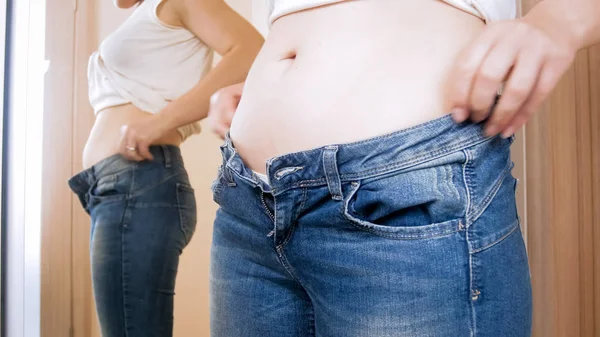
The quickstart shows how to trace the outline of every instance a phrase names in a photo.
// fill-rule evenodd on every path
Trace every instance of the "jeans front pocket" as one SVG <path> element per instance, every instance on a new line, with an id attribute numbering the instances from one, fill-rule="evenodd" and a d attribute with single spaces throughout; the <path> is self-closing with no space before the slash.
<path id="1" fill-rule="evenodd" d="M 197 217 L 197 210 L 195 192 L 191 186 L 177 182 L 177 203 L 180 219 L 180 227 L 186 238 L 186 245 L 190 242 L 196 229 Z"/>
<path id="2" fill-rule="evenodd" d="M 121 173 L 111 174 L 98 178 L 95 183 L 92 184 L 87 194 L 89 201 L 87 207 L 88 213 L 92 208 L 100 203 L 106 203 L 120 201 L 126 199 L 129 191 L 129 180 L 127 171 Z"/>
<path id="3" fill-rule="evenodd" d="M 466 191 L 462 182 L 461 165 L 440 165 L 416 169 L 408 172 L 392 173 L 382 177 L 373 177 L 366 179 L 354 181 L 344 186 L 344 199 L 342 205 L 342 214 L 345 219 L 358 228 L 380 236 L 396 239 L 423 239 L 449 235 L 460 230 L 464 229 L 463 220 L 466 207 Z"/>

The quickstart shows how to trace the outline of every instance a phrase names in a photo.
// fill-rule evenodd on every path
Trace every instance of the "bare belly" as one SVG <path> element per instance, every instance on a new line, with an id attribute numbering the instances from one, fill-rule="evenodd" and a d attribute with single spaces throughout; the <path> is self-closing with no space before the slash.
<path id="1" fill-rule="evenodd" d="M 85 169 L 106 158 L 119 152 L 118 147 L 120 143 L 121 131 L 121 126 L 133 123 L 148 116 L 148 113 L 141 110 L 130 104 L 128 104 L 105 109 L 99 112 L 83 152 L 83 164 Z M 166 144 L 180 146 L 182 139 L 178 131 L 173 130 L 155 143 L 155 145 L 160 144 Z"/>
<path id="2" fill-rule="evenodd" d="M 413 126 L 447 114 L 444 99 L 445 78 L 458 53 L 485 27 L 483 21 L 437 0 L 360 0 L 343 2 L 292 14 L 281 18 L 274 23 L 263 47 L 248 76 L 240 104 L 231 126 L 231 138 L 240 154 L 249 167 L 259 172 L 264 172 L 266 161 L 272 157 L 325 145 L 345 143 L 368 138 Z"/>

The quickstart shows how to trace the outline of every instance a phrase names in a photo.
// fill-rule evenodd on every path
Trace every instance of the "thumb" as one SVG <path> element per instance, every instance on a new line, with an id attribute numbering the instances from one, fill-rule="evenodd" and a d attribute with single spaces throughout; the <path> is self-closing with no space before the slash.
<path id="1" fill-rule="evenodd" d="M 153 156 L 150 151 L 149 149 L 149 145 L 145 143 L 140 143 L 142 144 L 138 144 L 138 151 L 141 156 L 145 159 L 150 161 L 153 160 Z"/>

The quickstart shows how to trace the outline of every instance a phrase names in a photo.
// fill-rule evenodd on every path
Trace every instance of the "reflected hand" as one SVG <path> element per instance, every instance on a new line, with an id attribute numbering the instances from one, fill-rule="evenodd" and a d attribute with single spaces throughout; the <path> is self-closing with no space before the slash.
<path id="1" fill-rule="evenodd" d="M 488 136 L 494 136 L 500 133 L 504 137 L 508 137 L 515 133 L 539 109 L 573 61 L 577 49 L 571 41 L 562 34 L 556 34 L 555 27 L 546 29 L 550 23 L 548 18 L 539 15 L 535 18 L 525 17 L 521 19 L 494 23 L 490 24 L 478 38 L 463 51 L 450 75 L 448 85 L 448 97 L 454 120 L 459 123 L 469 119 L 479 123 L 487 118 L 485 131 Z M 490 117 L 490 109 L 503 82 L 505 85 L 501 97 Z"/>
<path id="2" fill-rule="evenodd" d="M 239 83 L 221 89 L 211 96 L 210 106 L 207 118 L 210 126 L 213 131 L 223 139 L 224 139 L 230 128 L 233 117 L 241 99 L 244 83 Z"/>
<path id="3" fill-rule="evenodd" d="M 132 124 L 121 126 L 121 140 L 119 146 L 119 153 L 128 160 L 137 161 L 148 160 L 152 160 L 153 157 L 148 148 L 166 134 L 168 130 L 165 126 L 166 124 L 161 115 L 150 115 L 144 119 Z"/>

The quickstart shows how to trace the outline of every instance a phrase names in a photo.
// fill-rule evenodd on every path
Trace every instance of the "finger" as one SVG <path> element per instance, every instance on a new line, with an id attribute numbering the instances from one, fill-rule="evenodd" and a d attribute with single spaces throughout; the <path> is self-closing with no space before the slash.
<path id="1" fill-rule="evenodd" d="M 495 107 L 492 115 L 486 125 L 486 134 L 489 136 L 494 136 L 508 127 L 508 125 L 515 117 L 532 93 L 534 89 L 544 61 L 542 55 L 538 54 L 531 50 L 521 51 L 518 57 L 514 68 L 508 80 L 498 103 Z"/>
<path id="2" fill-rule="evenodd" d="M 143 160 L 143 159 L 137 152 L 137 150 L 133 151 L 129 149 L 125 148 L 122 148 L 120 152 L 121 155 L 128 160 L 134 161 L 138 162 Z"/>
<path id="3" fill-rule="evenodd" d="M 142 158 L 146 160 L 153 160 L 153 156 L 150 151 L 149 148 L 149 144 L 143 142 L 139 142 L 138 145 L 138 151 L 137 151 Z"/>
<path id="4" fill-rule="evenodd" d="M 464 122 L 469 116 L 468 108 L 470 95 L 476 73 L 491 48 L 494 46 L 499 35 L 499 30 L 490 27 L 486 30 L 471 44 L 460 54 L 454 67 L 450 72 L 449 78 L 448 97 L 447 97 L 454 119 L 458 122 Z"/>
<path id="5" fill-rule="evenodd" d="M 223 124 L 215 124 L 213 127 L 213 132 L 215 132 L 221 139 L 225 139 L 226 135 L 229 130 L 229 126 L 221 125 Z"/>
<path id="6" fill-rule="evenodd" d="M 532 112 L 530 113 L 531 112 L 520 111 L 513 119 L 505 130 L 503 130 L 501 134 L 502 138 L 508 138 L 515 134 L 519 129 L 525 125 L 525 124 L 533 114 Z"/>
<path id="7" fill-rule="evenodd" d="M 122 135 L 121 142 L 119 147 L 119 151 L 122 156 L 129 160 L 134 161 L 140 161 L 144 159 L 138 154 L 137 149 L 137 143 L 136 138 L 134 134 L 128 126 L 123 126 L 121 129 Z"/>
<path id="8" fill-rule="evenodd" d="M 235 113 L 235 109 L 232 105 L 228 105 L 228 106 L 223 108 L 218 116 L 218 120 L 214 123 L 221 126 L 230 127 L 231 125 L 232 120 Z"/>
<path id="9" fill-rule="evenodd" d="M 225 124 L 221 115 L 217 116 L 213 116 L 212 118 L 209 118 L 209 126 L 212 132 L 216 133 L 220 136 L 226 128 Z"/>
<path id="10" fill-rule="evenodd" d="M 507 137 L 511 135 L 528 121 L 528 120 L 541 106 L 548 97 L 560 79 L 564 71 L 562 67 L 558 67 L 550 63 L 546 63 L 542 68 L 537 82 L 529 98 L 526 100 L 518 114 L 502 132 L 502 137 Z"/>
<path id="11" fill-rule="evenodd" d="M 469 102 L 469 107 L 472 112 L 471 119 L 476 122 L 481 122 L 489 116 L 490 110 L 493 105 L 503 81 L 507 78 L 516 61 L 519 52 L 521 48 L 521 44 L 518 38 L 516 38 L 516 33 L 504 38 L 496 44 L 488 54 L 476 74 Z"/>

